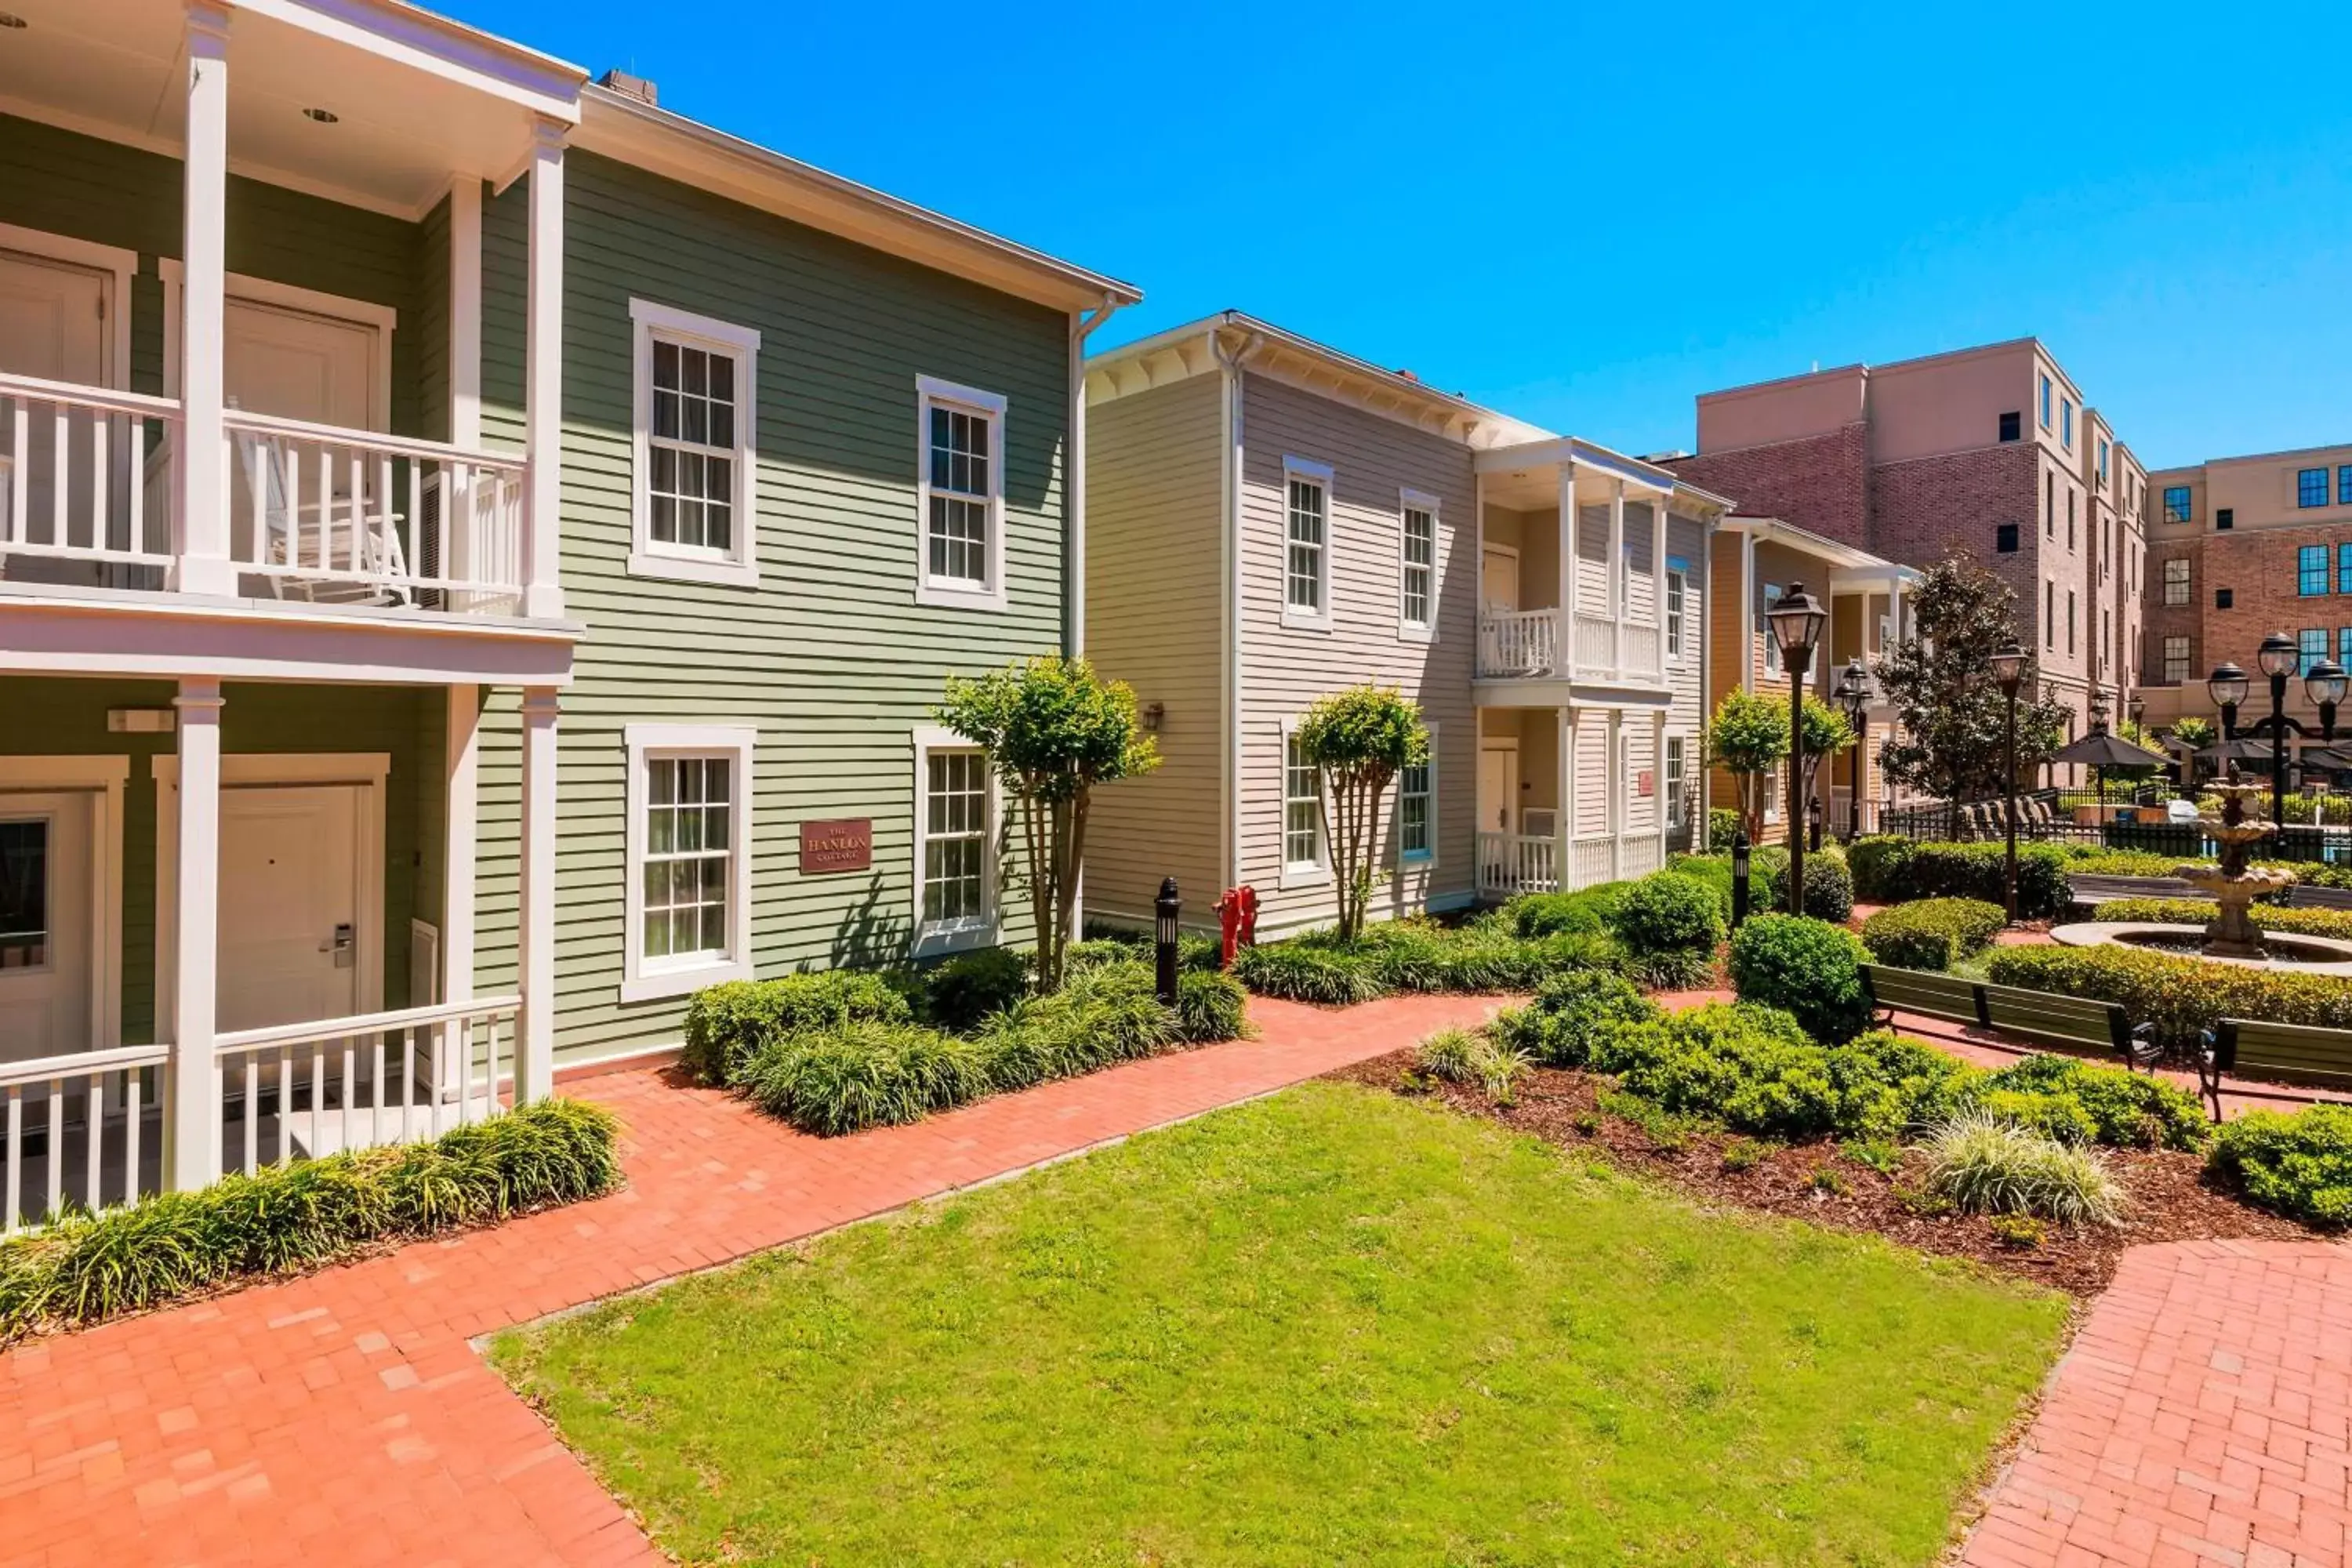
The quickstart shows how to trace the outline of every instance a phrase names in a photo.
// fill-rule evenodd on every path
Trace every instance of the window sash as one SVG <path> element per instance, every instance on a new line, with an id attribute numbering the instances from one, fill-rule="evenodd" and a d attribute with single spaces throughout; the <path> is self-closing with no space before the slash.
<path id="1" fill-rule="evenodd" d="M 1764 629 L 1764 671 L 1768 676 L 1778 677 L 1782 673 L 1780 649 L 1769 616 L 1782 596 L 1780 585 L 1767 584 L 1764 588 L 1764 615 L 1761 618 Z"/>
<path id="2" fill-rule="evenodd" d="M 1684 574 L 1671 571 L 1666 577 L 1666 601 L 1664 609 L 1665 651 L 1669 657 L 1679 658 L 1683 651 L 1685 605 L 1686 580 Z"/>
<path id="3" fill-rule="evenodd" d="M 1684 807 L 1682 799 L 1685 764 L 1684 741 L 1682 736 L 1670 736 L 1664 738 L 1664 756 L 1663 787 L 1664 791 L 1664 820 L 1669 829 L 1684 826 Z"/>
<path id="4" fill-rule="evenodd" d="M 1320 869 L 1323 863 L 1324 843 L 1323 805 L 1317 770 L 1307 762 L 1297 736 L 1285 737 L 1284 858 L 1286 868 L 1295 869 Z"/>
<path id="5" fill-rule="evenodd" d="M 2189 604 L 2191 591 L 2189 562 L 2184 557 L 2165 561 L 2163 567 L 2163 602 L 2169 606 L 2184 606 Z"/>
<path id="6" fill-rule="evenodd" d="M 2163 492 L 2164 520 L 2168 522 L 2185 522 L 2189 521 L 2191 509 L 2190 499 L 2191 493 L 2189 487 L 2167 487 Z"/>
<path id="7" fill-rule="evenodd" d="M 1434 515 L 1424 508 L 1406 507 L 1403 511 L 1402 541 L 1402 617 L 1406 624 L 1416 628 L 1428 628 L 1433 617 L 1435 524 Z"/>
<path id="8" fill-rule="evenodd" d="M 1432 817 L 1433 755 L 1430 760 L 1405 767 L 1400 772 L 1398 814 L 1400 856 L 1407 861 L 1427 860 L 1433 856 L 1433 837 Z"/>
<path id="9" fill-rule="evenodd" d="M 2325 627 L 2300 628 L 2297 635 L 2298 647 L 2298 677 L 2307 675 L 2312 668 L 2326 657 L 2326 635 Z"/>
<path id="10" fill-rule="evenodd" d="M 647 472 L 645 478 L 649 542 L 682 552 L 731 557 L 736 547 L 738 485 L 741 459 L 743 364 L 738 353 L 654 328 L 646 333 L 651 361 L 639 370 L 647 379 L 651 412 L 646 428 Z"/>
<path id="11" fill-rule="evenodd" d="M 50 856 L 49 820 L 43 816 L 0 822 L 0 971 L 38 970 L 48 966 L 51 907 L 49 886 Z"/>
<path id="12" fill-rule="evenodd" d="M 2298 549 L 2298 593 L 2300 596 L 2325 595 L 2328 590 L 2327 551 L 2326 545 L 2306 545 Z"/>
<path id="13" fill-rule="evenodd" d="M 926 931 L 952 931 L 985 923 L 989 918 L 988 862 L 990 782 L 985 753 L 974 747 L 931 747 L 924 754 L 926 807 L 919 826 L 923 871 L 922 924 Z"/>
<path id="14" fill-rule="evenodd" d="M 1292 609 L 1318 616 L 1324 612 L 1325 589 L 1324 574 L 1328 525 L 1328 491 L 1319 481 L 1293 474 L 1286 479 L 1286 605 Z"/>
<path id="15" fill-rule="evenodd" d="M 2163 640 L 2163 666 L 2166 684 L 2184 684 L 2189 678 L 2190 662 L 2189 639 L 2184 636 L 2168 636 Z"/>
<path id="16" fill-rule="evenodd" d="M 2298 507 L 2306 509 L 2323 507 L 2328 505 L 2328 470 L 2324 468 L 2298 469 Z"/>
<path id="17" fill-rule="evenodd" d="M 650 964 L 705 963 L 732 957 L 734 883 L 735 758 L 730 753 L 659 753 L 646 756 L 641 863 L 640 959 Z"/>
<path id="18" fill-rule="evenodd" d="M 927 399 L 924 459 L 928 479 L 925 554 L 926 574 L 930 580 L 982 588 L 991 586 L 995 500 L 999 461 L 996 415 L 932 395 Z"/>

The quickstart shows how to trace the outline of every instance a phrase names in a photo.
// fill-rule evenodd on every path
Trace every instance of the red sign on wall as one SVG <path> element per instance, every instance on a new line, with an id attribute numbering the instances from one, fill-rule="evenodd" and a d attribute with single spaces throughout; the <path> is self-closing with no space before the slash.
<path id="1" fill-rule="evenodd" d="M 1644 768 L 1637 773 L 1637 795 L 1642 797 L 1649 797 L 1654 795 L 1655 784 L 1654 772 Z"/>
<path id="2" fill-rule="evenodd" d="M 841 873 L 869 869 L 872 862 L 872 826 L 870 818 L 810 820 L 803 824 L 800 837 L 800 869 L 803 874 Z"/>

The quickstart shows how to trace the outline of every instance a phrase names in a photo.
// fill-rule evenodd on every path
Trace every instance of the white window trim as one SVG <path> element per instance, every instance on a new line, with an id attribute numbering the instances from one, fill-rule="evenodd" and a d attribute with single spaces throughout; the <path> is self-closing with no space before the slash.
<path id="1" fill-rule="evenodd" d="M 1692 826 L 1687 820 L 1677 820 L 1675 815 L 1680 809 L 1681 790 L 1690 783 L 1694 741 L 1685 730 L 1667 730 L 1661 733 L 1658 745 L 1657 816 L 1659 826 L 1668 832 Z M 1667 764 L 1669 748 L 1679 744 L 1682 752 L 1682 777 L 1672 778 Z"/>
<path id="2" fill-rule="evenodd" d="M 924 957 L 999 945 L 1002 939 L 1002 905 L 998 882 L 1002 829 L 1002 799 L 994 768 L 987 766 L 982 886 L 983 914 L 978 920 L 927 925 L 923 917 L 925 889 L 924 839 L 928 815 L 928 758 L 932 750 L 978 750 L 971 740 L 943 726 L 918 726 L 912 731 L 913 815 L 910 824 L 912 956 Z"/>
<path id="3" fill-rule="evenodd" d="M 630 301 L 634 402 L 631 486 L 632 542 L 626 571 L 633 576 L 722 585 L 755 585 L 760 580 L 756 544 L 757 358 L 761 335 L 757 331 L 634 297 Z M 650 478 L 650 433 L 653 402 L 653 346 L 656 333 L 691 347 L 729 355 L 736 361 L 737 411 L 732 510 L 734 544 L 726 552 L 656 542 L 651 535 Z"/>
<path id="4" fill-rule="evenodd" d="M 634 722 L 623 727 L 627 768 L 625 963 L 619 999 L 625 1004 L 675 997 L 722 981 L 752 979 L 751 857 L 755 744 L 759 727 L 752 723 L 719 722 L 698 724 Z M 730 801 L 730 957 L 719 961 L 660 962 L 649 967 L 643 956 L 644 896 L 643 867 L 646 851 L 646 760 L 659 754 L 728 755 L 735 782 Z"/>
<path id="5" fill-rule="evenodd" d="M 1438 497 L 1410 488 L 1400 489 L 1397 559 L 1399 571 L 1398 632 L 1399 640 L 1433 645 L 1437 642 L 1442 601 L 1440 538 L 1443 529 L 1443 509 Z M 1423 624 L 1408 620 L 1405 610 L 1406 596 L 1405 515 L 1408 510 L 1426 511 L 1431 520 L 1431 547 L 1429 604 L 1429 620 Z M 1328 546 L 1328 493 L 1327 489 L 1327 552 Z"/>
<path id="6" fill-rule="evenodd" d="M 1762 607 L 1757 618 L 1763 628 L 1764 639 L 1762 671 L 1766 678 L 1778 679 L 1784 675 L 1783 662 L 1769 616 L 1786 593 L 1782 584 L 1767 583 L 1761 587 Z"/>
<path id="7" fill-rule="evenodd" d="M 1330 885 L 1334 879 L 1331 863 L 1328 802 L 1324 801 L 1318 773 L 1318 858 L 1314 863 L 1290 861 L 1287 849 L 1288 756 L 1290 743 L 1302 721 L 1297 715 L 1286 716 L 1280 722 L 1281 748 L 1277 753 L 1276 796 L 1277 808 L 1276 847 L 1280 868 L 1279 886 L 1285 889 Z"/>
<path id="8" fill-rule="evenodd" d="M 1663 655 L 1671 665 L 1679 665 L 1689 654 L 1691 617 L 1690 611 L 1690 573 L 1669 567 L 1663 580 L 1664 598 L 1658 608 L 1659 633 Z M 1678 633 L 1675 630 L 1677 614 L 1670 609 L 1678 597 L 1681 605 Z M 1675 585 L 1678 581 L 1682 587 L 1677 595 Z"/>
<path id="9" fill-rule="evenodd" d="M 1396 860 L 1399 871 L 1424 872 L 1435 868 L 1439 865 L 1441 836 L 1439 829 L 1440 775 L 1439 767 L 1440 726 L 1433 721 L 1425 726 L 1428 737 L 1427 763 L 1428 783 L 1429 848 L 1424 854 L 1408 857 L 1403 848 L 1402 839 L 1402 805 L 1403 798 L 1401 772 L 1392 814 L 1396 824 L 1397 852 Z"/>
<path id="10" fill-rule="evenodd" d="M 1331 561 L 1336 543 L 1337 520 L 1335 472 L 1331 466 L 1294 456 L 1285 456 L 1278 503 L 1280 623 L 1284 627 L 1327 632 L 1334 628 Z M 1324 535 L 1318 559 L 1319 612 L 1309 612 L 1293 605 L 1288 600 L 1289 487 L 1294 477 L 1321 486 L 1324 500 Z"/>
<path id="11" fill-rule="evenodd" d="M 919 374 L 916 378 L 918 396 L 915 597 L 918 604 L 995 612 L 1006 610 L 1004 482 L 1008 399 L 1001 395 Z M 929 527 L 930 498 L 929 416 L 934 404 L 948 404 L 988 417 L 991 438 L 988 504 L 988 582 L 977 586 L 960 579 L 935 578 L 929 574 Z"/>

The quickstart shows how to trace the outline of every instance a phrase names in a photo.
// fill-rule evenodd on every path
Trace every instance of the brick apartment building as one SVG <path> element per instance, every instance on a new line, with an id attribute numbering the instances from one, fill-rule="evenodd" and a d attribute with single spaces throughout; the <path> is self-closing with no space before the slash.
<path id="1" fill-rule="evenodd" d="M 2268 710 L 2254 658 L 2263 637 L 2281 630 L 2297 638 L 2305 668 L 2324 656 L 2352 663 L 2352 445 L 2223 458 L 2151 473 L 2147 479 L 2151 508 L 2147 554 L 2147 611 L 2142 658 L 2148 721 L 2158 724 L 2184 715 L 2216 716 L 2204 684 L 2211 667 L 2229 659 L 2253 674 L 2257 689 L 2246 719 Z M 2315 719 L 2298 682 L 2291 682 L 2287 710 L 2309 722 Z"/>
<path id="2" fill-rule="evenodd" d="M 2074 712 L 2078 734 L 2096 692 L 2115 712 L 2140 675 L 2148 483 L 2145 471 L 2042 343 L 2029 338 L 1879 365 L 1852 365 L 1703 395 L 1697 399 L 1698 452 L 1670 462 L 1696 485 L 1736 498 L 1742 514 L 1775 517 L 1895 563 L 1923 568 L 1963 549 L 2000 574 L 2016 593 L 2021 629 L 2032 638 L 2045 682 Z"/>

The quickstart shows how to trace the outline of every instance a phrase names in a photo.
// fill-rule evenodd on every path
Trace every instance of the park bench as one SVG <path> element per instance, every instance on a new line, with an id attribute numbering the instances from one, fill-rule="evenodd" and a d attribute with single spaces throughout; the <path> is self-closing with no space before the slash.
<path id="1" fill-rule="evenodd" d="M 2088 1047 L 2122 1055 L 2126 1064 L 2152 1068 L 2157 1057 L 2152 1025 L 2131 1026 L 2120 1005 L 1879 964 L 1861 965 L 1862 983 L 1880 1026 L 1890 1026 L 1895 1010 L 1974 1026 L 2045 1044 Z"/>
<path id="2" fill-rule="evenodd" d="M 2308 885 L 2297 882 L 2288 889 L 2285 902 L 2288 907 L 2346 910 L 2352 910 L 2352 889 Z"/>
<path id="3" fill-rule="evenodd" d="M 2347 1030 L 2225 1017 L 2204 1034 L 2200 1076 L 2216 1121 L 2220 1120 L 2219 1079 L 2227 1074 L 2339 1090 L 2352 1090 L 2352 1030 Z"/>
<path id="4" fill-rule="evenodd" d="M 2170 900 L 2188 899 L 2210 901 L 2210 896 L 2185 879 L 2173 878 L 2085 874 L 2070 874 L 2067 879 L 2072 904 L 2092 908 L 2102 902 L 2118 900 Z"/>

